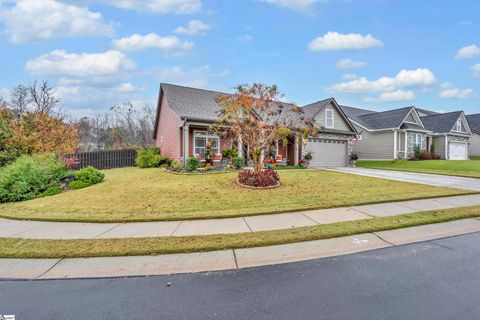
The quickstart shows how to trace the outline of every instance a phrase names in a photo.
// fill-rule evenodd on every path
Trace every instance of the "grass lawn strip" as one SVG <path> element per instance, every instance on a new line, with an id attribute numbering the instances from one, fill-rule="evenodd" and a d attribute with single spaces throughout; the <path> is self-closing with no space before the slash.
<path id="1" fill-rule="evenodd" d="M 439 160 L 408 161 L 404 160 L 388 160 L 384 161 L 368 160 L 361 160 L 356 163 L 357 167 L 389 170 L 436 174 L 463 177 L 480 178 L 480 161 L 462 160 L 457 161 Z"/>
<path id="2" fill-rule="evenodd" d="M 5 258 L 64 258 L 122 256 L 151 255 L 198 252 L 265 246 L 307 241 L 332 238 L 364 233 L 388 230 L 476 217 L 480 217 L 480 205 L 461 208 L 421 212 L 417 213 L 330 224 L 265 232 L 219 235 L 180 237 L 137 238 L 80 240 L 44 240 L 9 238 L 0 238 L 0 257 Z"/>
<path id="3" fill-rule="evenodd" d="M 76 222 L 117 222 L 170 221 L 235 217 L 341 207 L 378 203 L 471 194 L 475 192 L 381 179 L 321 170 L 291 170 L 279 171 L 282 186 L 275 189 L 258 191 L 242 188 L 235 184 L 236 172 L 218 175 L 173 175 L 158 169 L 124 168 L 105 170 L 106 177 L 104 182 L 87 188 L 23 202 L 0 204 L 0 216 L 13 219 Z"/>

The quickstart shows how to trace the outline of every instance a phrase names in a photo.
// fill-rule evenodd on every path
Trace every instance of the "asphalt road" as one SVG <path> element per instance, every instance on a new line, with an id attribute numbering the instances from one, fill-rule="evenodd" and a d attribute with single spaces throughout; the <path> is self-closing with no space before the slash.
<path id="1" fill-rule="evenodd" d="M 480 319 L 480 233 L 469 235 L 345 256 L 305 262 L 232 271 L 168 276 L 104 279 L 74 280 L 0 281 L 0 314 L 15 314 L 17 319 L 219 319 L 407 319 Z"/>

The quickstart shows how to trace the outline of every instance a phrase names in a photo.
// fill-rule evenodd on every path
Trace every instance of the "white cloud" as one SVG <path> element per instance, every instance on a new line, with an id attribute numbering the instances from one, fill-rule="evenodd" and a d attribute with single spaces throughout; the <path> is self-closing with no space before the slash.
<path id="1" fill-rule="evenodd" d="M 140 51 L 150 49 L 158 49 L 166 51 L 174 52 L 183 51 L 187 51 L 193 48 L 194 44 L 188 41 L 182 41 L 175 36 L 171 36 L 163 37 L 158 35 L 154 33 L 150 33 L 145 35 L 134 34 L 130 36 L 115 40 L 112 41 L 112 46 L 116 49 L 122 51 Z"/>
<path id="2" fill-rule="evenodd" d="M 135 92 L 139 90 L 136 86 L 129 82 L 125 83 L 122 83 L 113 88 L 113 91 L 121 93 L 131 93 Z"/>
<path id="3" fill-rule="evenodd" d="M 10 90 L 6 88 L 0 88 L 0 97 L 1 99 L 6 100 L 10 99 Z"/>
<path id="4" fill-rule="evenodd" d="M 112 23 L 108 24 L 104 23 L 101 13 L 91 11 L 87 8 L 73 5 L 65 4 L 52 0 L 20 0 L 12 7 L 0 7 L 0 19 L 6 26 L 5 32 L 12 43 L 19 43 L 31 41 L 40 41 L 54 38 L 73 37 L 110 36 L 114 33 Z"/>
<path id="5" fill-rule="evenodd" d="M 206 24 L 199 20 L 193 20 L 189 21 L 186 27 L 181 26 L 177 28 L 174 30 L 176 33 L 188 35 L 194 35 L 203 34 L 211 28 L 210 26 Z"/>
<path id="6" fill-rule="evenodd" d="M 336 66 L 337 68 L 344 69 L 354 69 L 363 68 L 367 66 L 367 63 L 363 61 L 356 61 L 349 59 L 344 59 L 337 61 Z"/>
<path id="7" fill-rule="evenodd" d="M 345 50 L 349 49 L 356 50 L 383 46 L 383 44 L 380 40 L 376 39 L 370 34 L 368 34 L 365 36 L 355 33 L 345 34 L 341 34 L 337 32 L 332 32 L 330 31 L 324 35 L 313 40 L 309 45 L 309 49 L 312 51 L 324 51 L 341 50 Z"/>
<path id="8" fill-rule="evenodd" d="M 466 46 L 458 50 L 455 58 L 458 59 L 465 59 L 480 55 L 480 49 L 477 45 L 473 44 L 472 45 Z"/>
<path id="9" fill-rule="evenodd" d="M 26 63 L 26 69 L 30 74 L 38 76 L 58 76 L 67 78 L 113 77 L 117 78 L 123 72 L 127 72 L 132 71 L 135 67 L 134 63 L 126 57 L 124 53 L 112 50 L 101 53 L 84 53 L 80 54 L 72 53 L 68 53 L 63 50 L 55 50 L 47 54 L 39 57 Z"/>
<path id="10" fill-rule="evenodd" d="M 409 101 L 415 98 L 414 92 L 410 90 L 402 90 L 402 88 L 410 88 L 415 87 L 426 88 L 435 84 L 436 80 L 434 75 L 429 69 L 421 68 L 414 70 L 402 70 L 394 77 L 381 77 L 375 80 L 369 80 L 364 77 L 352 77 L 345 82 L 334 84 L 325 89 L 329 92 L 337 92 L 358 94 L 369 93 L 381 93 L 377 99 L 370 99 L 368 100 L 385 102 L 402 101 Z"/>
<path id="11" fill-rule="evenodd" d="M 190 14 L 196 12 L 200 10 L 202 6 L 202 0 L 98 0 L 98 2 L 102 2 L 119 8 L 138 11 L 151 12 L 161 14 L 171 13 L 182 14 Z"/>
<path id="12" fill-rule="evenodd" d="M 377 101 L 382 102 L 396 102 L 407 101 L 411 101 L 415 99 L 415 95 L 413 91 L 409 91 L 397 90 L 396 91 L 390 92 L 385 92 L 381 94 L 380 95 L 377 100 Z"/>
<path id="13" fill-rule="evenodd" d="M 297 11 L 306 12 L 307 12 L 311 11 L 312 7 L 314 4 L 319 2 L 324 3 L 328 1 L 326 0 L 261 0 L 261 1 L 272 4 L 282 7 Z"/>
<path id="14" fill-rule="evenodd" d="M 436 81 L 434 74 L 428 69 L 424 68 L 418 68 L 415 70 L 403 70 L 398 73 L 395 78 L 395 81 L 398 86 L 410 87 L 413 86 L 429 86 L 435 83 Z"/>
<path id="15" fill-rule="evenodd" d="M 472 65 L 471 71 L 472 69 L 472 76 L 478 78 L 480 78 L 480 63 L 477 64 L 473 66 Z"/>
<path id="16" fill-rule="evenodd" d="M 347 82 L 339 83 L 333 85 L 327 88 L 328 91 L 335 92 L 353 93 L 374 92 L 378 92 L 391 91 L 395 90 L 396 85 L 394 78 L 386 77 L 382 77 L 376 80 L 371 81 L 364 77 L 359 77 Z"/>
<path id="17" fill-rule="evenodd" d="M 447 82 L 441 85 L 441 92 L 439 93 L 439 97 L 444 98 L 455 98 L 462 99 L 469 98 L 477 96 L 477 95 L 473 90 L 469 88 L 461 90 L 453 86 L 453 84 Z"/>
<path id="18" fill-rule="evenodd" d="M 175 67 L 160 69 L 151 70 L 148 74 L 162 82 L 171 82 L 182 85 L 196 87 L 201 88 L 205 88 L 210 86 L 209 81 L 215 78 L 220 78 L 230 75 L 228 70 L 217 72 L 213 72 L 208 65 L 203 66 L 186 70 L 180 67 Z"/>

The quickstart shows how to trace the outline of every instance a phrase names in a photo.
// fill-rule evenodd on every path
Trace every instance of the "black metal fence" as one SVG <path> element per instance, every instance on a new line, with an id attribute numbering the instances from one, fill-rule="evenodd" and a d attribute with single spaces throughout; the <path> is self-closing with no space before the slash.
<path id="1" fill-rule="evenodd" d="M 87 152 L 74 153 L 70 154 L 65 154 L 64 157 L 69 164 L 72 169 L 80 169 L 85 167 L 90 166 L 100 169 L 120 168 L 123 167 L 135 166 L 136 151 L 133 149 L 124 149 L 120 150 L 107 150 Z"/>

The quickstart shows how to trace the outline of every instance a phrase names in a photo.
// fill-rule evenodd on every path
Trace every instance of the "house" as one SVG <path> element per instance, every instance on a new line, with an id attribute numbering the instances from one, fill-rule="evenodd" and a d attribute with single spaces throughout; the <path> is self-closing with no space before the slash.
<path id="1" fill-rule="evenodd" d="M 472 156 L 480 156 L 480 114 L 473 114 L 471 115 L 467 115 L 466 117 L 468 121 L 470 128 L 472 132 L 472 136 L 470 137 L 469 150 L 469 155 Z"/>
<path id="2" fill-rule="evenodd" d="M 432 132 L 433 146 L 433 151 L 439 155 L 442 159 L 451 160 L 468 160 L 469 156 L 468 150 L 469 140 L 471 136 L 471 132 L 469 124 L 463 111 L 456 111 L 446 113 L 427 115 L 421 118 L 426 128 Z"/>
<path id="3" fill-rule="evenodd" d="M 164 156 L 184 162 L 191 156 L 198 155 L 204 160 L 207 143 L 211 145 L 215 153 L 220 153 L 225 149 L 236 149 L 239 155 L 248 159 L 249 149 L 247 145 L 242 144 L 241 136 L 234 140 L 224 138 L 216 134 L 209 129 L 218 117 L 219 107 L 216 100 L 219 95 L 224 95 L 226 93 L 162 83 L 160 87 L 154 136 L 156 143 Z M 311 166 L 344 166 L 349 165 L 353 139 L 357 131 L 334 99 L 330 98 L 303 107 L 304 113 L 301 115 L 291 112 L 292 116 L 313 119 L 319 134 L 306 140 L 300 134 L 296 134 L 288 139 L 288 143 L 284 146 L 281 141 L 277 142 L 273 149 L 273 155 L 282 155 L 288 165 L 297 165 L 308 151 L 312 154 Z M 287 109 L 294 106 L 285 102 L 282 106 Z"/>
<path id="4" fill-rule="evenodd" d="M 416 149 L 436 152 L 444 159 L 458 160 L 463 159 L 468 159 L 468 140 L 471 134 L 465 114 L 461 111 L 442 114 L 422 109 L 418 109 L 412 106 L 379 112 L 346 106 L 340 106 L 359 133 L 353 146 L 353 152 L 357 154 L 360 159 L 380 160 L 401 159 L 408 159 L 412 157 Z"/>

